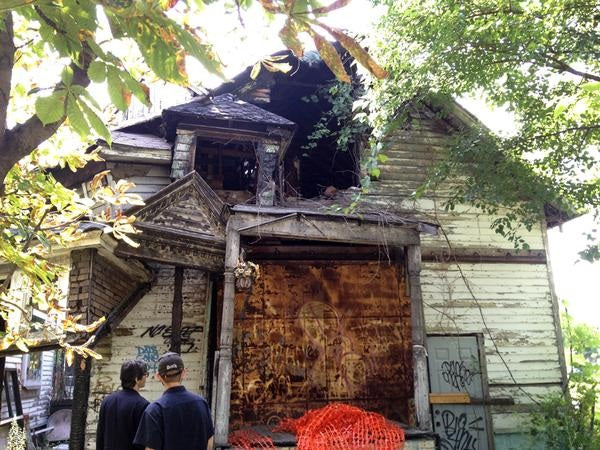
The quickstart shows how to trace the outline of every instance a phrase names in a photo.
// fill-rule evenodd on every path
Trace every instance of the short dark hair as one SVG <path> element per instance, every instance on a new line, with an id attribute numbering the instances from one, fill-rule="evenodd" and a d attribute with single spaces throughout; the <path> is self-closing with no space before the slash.
<path id="1" fill-rule="evenodd" d="M 144 376 L 148 374 L 148 370 L 145 362 L 140 360 L 128 360 L 123 363 L 121 367 L 120 378 L 122 387 L 131 389 L 135 386 L 136 382 Z"/>

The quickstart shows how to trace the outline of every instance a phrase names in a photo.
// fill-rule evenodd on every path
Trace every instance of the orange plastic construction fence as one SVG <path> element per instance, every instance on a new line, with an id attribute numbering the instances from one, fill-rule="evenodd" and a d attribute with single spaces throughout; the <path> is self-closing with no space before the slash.
<path id="1" fill-rule="evenodd" d="M 251 450 L 257 449 L 276 450 L 276 449 L 271 438 L 262 435 L 252 430 L 247 429 L 233 432 L 229 436 L 229 443 L 234 449 Z"/>
<path id="2" fill-rule="evenodd" d="M 399 426 L 386 420 L 382 415 L 344 404 L 334 403 L 319 409 L 309 411 L 303 416 L 298 419 L 284 419 L 274 431 L 289 431 L 297 435 L 297 450 L 321 450 L 325 449 L 340 450 L 403 450 L 405 439 L 404 430 Z"/>
<path id="3" fill-rule="evenodd" d="M 285 431 L 294 433 L 297 438 L 297 450 L 400 450 L 404 449 L 405 437 L 404 430 L 398 425 L 388 421 L 382 415 L 344 404 L 334 403 L 318 409 L 308 411 L 305 415 L 297 419 L 284 419 L 273 431 Z M 272 439 L 262 435 L 252 430 L 241 430 L 230 434 L 229 443 L 233 448 L 246 450 L 263 449 L 275 449 Z"/>

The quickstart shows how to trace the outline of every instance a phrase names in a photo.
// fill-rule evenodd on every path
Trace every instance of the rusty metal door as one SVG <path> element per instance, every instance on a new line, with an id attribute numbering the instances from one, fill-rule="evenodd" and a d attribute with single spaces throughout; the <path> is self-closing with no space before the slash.
<path id="1" fill-rule="evenodd" d="M 436 336 L 427 338 L 431 396 L 434 430 L 441 436 L 441 450 L 490 450 L 487 412 L 483 404 L 484 390 L 480 352 L 476 336 Z"/>
<path id="2" fill-rule="evenodd" d="M 331 402 L 344 402 L 384 414 L 387 418 L 408 422 L 410 414 L 409 406 L 412 395 L 412 369 L 410 301 L 406 294 L 404 274 L 398 266 L 375 262 L 350 263 L 329 261 L 324 263 L 266 263 L 261 265 L 261 277 L 250 293 L 236 295 L 231 416 L 232 428 L 258 424 L 276 423 L 283 417 L 298 417 L 310 409 L 319 408 Z"/>

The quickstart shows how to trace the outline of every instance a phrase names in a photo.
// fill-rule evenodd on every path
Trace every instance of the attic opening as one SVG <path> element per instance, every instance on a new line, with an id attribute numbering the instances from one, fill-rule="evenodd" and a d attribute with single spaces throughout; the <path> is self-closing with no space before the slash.
<path id="1" fill-rule="evenodd" d="M 323 69 L 293 76 L 275 74 L 276 81 L 271 90 L 271 105 L 275 113 L 283 116 L 296 123 L 298 128 L 287 152 L 285 162 L 286 195 L 313 198 L 324 194 L 331 186 L 340 191 L 359 184 L 359 162 L 360 148 L 357 142 L 349 142 L 345 145 L 337 145 L 342 125 L 331 111 L 333 106 L 326 95 L 321 95 L 336 83 L 325 77 Z M 302 80 L 294 80 L 299 75 Z"/>
<path id="2" fill-rule="evenodd" d="M 257 179 L 257 161 L 254 144 L 250 142 L 220 142 L 206 139 L 198 138 L 196 146 L 195 163 L 195 169 L 215 191 L 243 191 L 248 197 L 255 195 Z"/>

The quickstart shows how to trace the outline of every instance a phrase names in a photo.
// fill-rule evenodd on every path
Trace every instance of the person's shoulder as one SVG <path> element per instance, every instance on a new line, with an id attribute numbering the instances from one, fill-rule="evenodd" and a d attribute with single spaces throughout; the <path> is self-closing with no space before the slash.
<path id="1" fill-rule="evenodd" d="M 163 404 L 162 406 L 160 402 L 160 398 L 152 402 L 147 402 L 146 400 L 147 405 L 145 409 L 145 414 L 155 415 L 159 414 L 158 415 L 162 414 Z"/>
<path id="2" fill-rule="evenodd" d="M 186 391 L 184 391 L 187 396 L 196 400 L 199 401 L 206 403 L 206 399 L 200 395 L 191 391 L 186 389 Z"/>
<path id="3" fill-rule="evenodd" d="M 121 394 L 118 394 L 122 391 L 118 390 L 117 390 L 105 396 L 102 402 L 103 403 L 109 403 L 113 401 Z"/>

